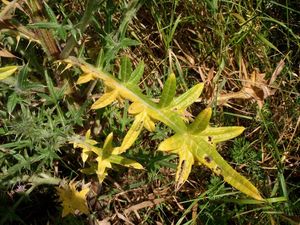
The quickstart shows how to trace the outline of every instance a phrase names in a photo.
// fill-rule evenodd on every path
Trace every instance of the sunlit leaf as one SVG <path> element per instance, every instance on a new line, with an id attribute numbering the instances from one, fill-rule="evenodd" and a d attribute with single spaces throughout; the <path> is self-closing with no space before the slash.
<path id="1" fill-rule="evenodd" d="M 13 75 L 18 68 L 18 66 L 8 66 L 0 68 L 0 80 L 1 80 L 5 79 L 10 76 Z"/>
<path id="2" fill-rule="evenodd" d="M 189 131 L 192 133 L 196 133 L 196 134 L 203 131 L 204 129 L 208 127 L 212 112 L 212 109 L 210 108 L 208 108 L 200 112 L 193 122 L 189 127 Z"/>
<path id="3" fill-rule="evenodd" d="M 110 104 L 114 101 L 115 101 L 118 96 L 118 91 L 116 90 L 112 90 L 112 91 L 105 93 L 94 103 L 93 104 L 91 107 L 91 109 L 97 109 L 102 108 Z"/>
<path id="4" fill-rule="evenodd" d="M 225 141 L 233 138 L 241 134 L 245 129 L 244 127 L 233 126 L 231 127 L 207 127 L 205 130 L 200 133 L 199 134 L 199 135 L 207 137 L 209 137 L 210 141 L 210 142 L 217 143 Z"/>
<path id="5" fill-rule="evenodd" d="M 88 73 L 80 75 L 76 83 L 79 84 L 87 83 L 88 82 L 92 80 L 95 80 L 96 78 L 93 73 Z"/>
<path id="6" fill-rule="evenodd" d="M 191 88 L 187 91 L 178 97 L 175 98 L 171 104 L 170 108 L 174 110 L 180 110 L 185 109 L 196 101 L 199 97 L 203 89 L 204 84 L 200 83 Z"/>
<path id="7" fill-rule="evenodd" d="M 123 141 L 120 147 L 116 148 L 115 151 L 118 154 L 125 152 L 128 148 L 130 148 L 137 138 L 142 130 L 142 129 L 144 125 L 144 120 L 146 116 L 146 113 L 144 112 L 141 113 L 135 116 L 135 119 L 133 123 L 127 133 L 123 140 Z"/>
<path id="8" fill-rule="evenodd" d="M 93 145 L 96 145 L 97 143 L 97 141 L 90 139 L 90 135 L 91 131 L 89 129 L 86 133 L 84 142 L 73 142 L 73 147 L 76 148 L 82 148 L 82 150 L 81 157 L 84 163 L 85 163 L 88 158 L 90 154 L 90 152 L 95 152 L 97 154 L 99 152 L 98 148 Z"/>
<path id="9" fill-rule="evenodd" d="M 129 79 L 131 75 L 132 71 L 132 65 L 130 59 L 127 57 L 125 56 L 121 58 L 121 63 L 119 75 L 121 80 L 122 81 L 126 83 Z"/>
<path id="10" fill-rule="evenodd" d="M 104 149 L 98 148 L 92 151 L 94 152 L 98 151 L 96 160 L 98 165 L 95 169 L 100 181 L 104 179 L 107 174 L 107 168 L 112 168 L 112 163 L 139 168 L 139 164 L 129 161 L 120 154 L 130 148 L 140 133 L 143 127 L 149 130 L 153 131 L 155 127 L 154 121 L 159 121 L 170 127 L 175 133 L 172 137 L 165 139 L 159 146 L 159 150 L 167 152 L 174 153 L 179 155 L 179 163 L 176 175 L 176 179 L 179 185 L 183 183 L 187 180 L 193 164 L 196 163 L 205 165 L 218 175 L 222 175 L 225 181 L 246 194 L 258 200 L 262 199 L 257 189 L 244 177 L 235 171 L 221 156 L 216 149 L 216 143 L 233 138 L 243 132 L 244 127 L 230 127 L 218 128 L 210 127 L 209 122 L 211 115 L 211 109 L 209 108 L 200 113 L 191 125 L 187 125 L 183 118 L 182 113 L 199 98 L 203 88 L 203 84 L 198 84 L 193 87 L 178 97 L 174 97 L 174 81 L 172 76 L 165 86 L 164 95 L 160 103 L 163 107 L 153 101 L 147 96 L 143 94 L 136 83 L 138 79 L 132 78 L 139 76 L 134 74 L 137 69 L 132 73 L 127 83 L 119 81 L 112 76 L 86 63 L 73 58 L 69 58 L 67 64 L 71 62 L 75 65 L 80 66 L 84 73 L 93 73 L 98 79 L 102 79 L 105 85 L 118 93 L 114 95 L 111 93 L 103 98 L 99 101 L 100 107 L 110 104 L 116 98 L 126 99 L 132 102 L 128 111 L 135 116 L 135 120 L 125 137 L 120 147 L 114 148 L 110 145 Z M 142 72 L 136 72 L 140 77 Z"/>
<path id="11" fill-rule="evenodd" d="M 82 148 L 82 160 L 86 160 L 90 157 L 89 152 L 93 152 L 97 155 L 95 159 L 97 163 L 92 162 L 90 163 L 91 167 L 83 169 L 82 168 L 82 172 L 88 174 L 92 174 L 94 173 L 98 175 L 99 182 L 103 182 L 108 173 L 107 174 L 108 169 L 112 168 L 112 164 L 118 164 L 126 167 L 130 167 L 138 169 L 143 169 L 142 165 L 135 161 L 122 156 L 117 149 L 113 147 L 113 134 L 111 133 L 107 136 L 105 140 L 102 149 L 93 145 L 98 143 L 94 140 L 90 139 L 90 129 L 86 134 L 86 138 L 83 140 L 74 138 L 73 142 L 75 147 L 78 147 Z M 120 146 L 119 149 L 123 149 Z"/>
<path id="12" fill-rule="evenodd" d="M 160 100 L 158 105 L 161 109 L 162 108 L 169 105 L 173 99 L 175 95 L 176 91 L 176 78 L 174 73 L 171 73 L 165 83 L 164 86 Z"/>
<path id="13" fill-rule="evenodd" d="M 140 113 L 146 109 L 143 104 L 142 104 L 139 102 L 134 102 L 129 106 L 128 111 L 130 114 L 136 114 Z"/>
<path id="14" fill-rule="evenodd" d="M 88 214 L 89 214 L 89 211 L 86 200 L 86 196 L 89 191 L 89 188 L 84 188 L 80 191 L 76 191 L 76 185 L 77 183 L 71 181 L 68 185 L 64 185 L 61 187 L 56 188 L 57 191 L 59 196 L 59 200 L 61 201 L 63 208 L 62 217 L 64 217 L 68 215 L 69 214 L 74 214 L 78 209 L 81 213 Z"/>
<path id="15" fill-rule="evenodd" d="M 130 83 L 137 84 L 141 78 L 144 72 L 144 63 L 145 62 L 141 61 L 136 68 L 132 73 L 129 80 Z"/>
<path id="16" fill-rule="evenodd" d="M 176 175 L 176 179 L 179 186 L 186 181 L 191 170 L 191 166 L 196 162 L 203 164 L 212 170 L 215 174 L 223 176 L 225 181 L 234 187 L 248 195 L 256 199 L 261 200 L 262 198 L 256 188 L 244 177 L 238 173 L 228 164 L 216 150 L 216 143 L 230 139 L 235 137 L 242 133 L 244 129 L 243 127 L 223 127 L 215 128 L 209 127 L 209 121 L 211 110 L 208 108 L 199 114 L 199 115 L 191 126 L 189 126 L 188 131 L 184 133 L 178 133 L 163 141 L 159 146 L 159 150 L 179 154 L 179 164 Z"/>
<path id="17" fill-rule="evenodd" d="M 135 161 L 124 157 L 119 155 L 111 155 L 110 160 L 113 164 L 116 164 L 121 165 L 127 167 L 138 169 L 143 169 L 143 166 L 139 163 L 138 163 Z"/>

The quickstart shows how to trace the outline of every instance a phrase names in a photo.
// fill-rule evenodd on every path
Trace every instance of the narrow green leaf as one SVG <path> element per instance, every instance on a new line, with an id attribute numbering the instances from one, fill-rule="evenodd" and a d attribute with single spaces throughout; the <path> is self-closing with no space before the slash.
<path id="1" fill-rule="evenodd" d="M 281 53 L 276 46 L 275 46 L 268 40 L 260 34 L 259 33 L 255 33 L 258 38 L 267 46 L 268 46 L 278 52 Z"/>
<path id="2" fill-rule="evenodd" d="M 30 28 L 47 29 L 58 29 L 62 27 L 63 26 L 55 22 L 35 22 L 37 23 L 29 24 L 26 26 Z"/>
<path id="3" fill-rule="evenodd" d="M 47 70 L 45 70 L 45 75 L 47 86 L 48 89 L 52 100 L 55 103 L 57 103 L 58 99 L 58 96 L 56 92 L 52 81 L 48 74 Z"/>
<path id="4" fill-rule="evenodd" d="M 160 100 L 158 106 L 161 108 L 168 106 L 170 104 L 174 97 L 176 92 L 176 78 L 174 73 L 171 73 L 165 83 L 164 86 Z"/>
<path id="5" fill-rule="evenodd" d="M 8 66 L 0 68 L 0 80 L 6 79 L 8 77 L 14 74 L 14 73 L 18 68 L 18 66 Z"/>
<path id="6" fill-rule="evenodd" d="M 29 86 L 28 84 L 29 82 L 27 81 L 28 75 L 28 64 L 26 64 L 20 71 L 18 76 L 17 79 L 17 85 L 21 90 L 25 89 Z"/>
<path id="7" fill-rule="evenodd" d="M 10 115 L 12 113 L 15 108 L 17 104 L 20 100 L 20 99 L 16 93 L 17 92 L 13 92 L 8 98 L 7 105 L 7 111 Z"/>
<path id="8" fill-rule="evenodd" d="M 143 61 L 139 62 L 139 63 L 136 68 L 132 73 L 130 77 L 129 82 L 134 84 L 138 84 L 138 83 L 142 76 L 144 72 L 144 62 Z"/>
<path id="9" fill-rule="evenodd" d="M 119 46 L 121 49 L 124 48 L 130 47 L 131 46 L 135 46 L 140 44 L 141 43 L 137 41 L 129 38 L 123 38 L 120 43 Z"/>
<path id="10" fill-rule="evenodd" d="M 126 83 L 130 78 L 130 76 L 132 72 L 132 65 L 130 60 L 127 56 L 123 56 L 121 59 L 121 64 L 119 73 L 119 77 L 122 82 Z"/>
<path id="11" fill-rule="evenodd" d="M 207 108 L 200 112 L 193 122 L 188 128 L 191 133 L 196 134 L 201 132 L 209 125 L 210 117 L 211 119 L 212 110 L 211 108 Z"/>
<path id="12" fill-rule="evenodd" d="M 171 105 L 171 108 L 175 110 L 185 109 L 193 103 L 198 99 L 202 91 L 204 86 L 203 83 L 199 83 L 178 97 L 174 99 Z"/>
<path id="13" fill-rule="evenodd" d="M 51 22 L 58 23 L 57 18 L 56 20 L 56 16 L 55 14 L 49 5 L 45 2 L 43 2 L 43 3 L 45 7 L 46 12 Z"/>

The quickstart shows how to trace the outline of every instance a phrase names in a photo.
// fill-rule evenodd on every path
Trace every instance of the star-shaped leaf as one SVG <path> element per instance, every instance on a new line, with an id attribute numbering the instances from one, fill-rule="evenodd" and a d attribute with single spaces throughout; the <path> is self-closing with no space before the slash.
<path id="1" fill-rule="evenodd" d="M 64 217 L 69 214 L 74 214 L 78 210 L 83 213 L 85 214 L 89 214 L 89 211 L 86 200 L 86 196 L 89 191 L 89 188 L 84 188 L 80 191 L 77 191 L 76 188 L 77 183 L 72 181 L 67 185 L 68 184 L 66 184 L 61 187 L 56 188 L 57 191 L 59 196 L 59 200 L 61 201 L 63 208 L 62 217 Z"/>
<path id="2" fill-rule="evenodd" d="M 104 180 L 107 175 L 107 170 L 112 168 L 112 164 L 116 164 L 137 169 L 143 169 L 143 166 L 135 161 L 127 158 L 121 155 L 119 151 L 114 148 L 112 144 L 113 134 L 111 133 L 107 136 L 104 143 L 103 148 L 96 147 L 97 142 L 89 138 L 91 133 L 88 131 L 86 135 L 84 142 L 79 139 L 73 139 L 74 146 L 82 148 L 83 153 L 81 153 L 85 156 L 81 158 L 87 160 L 87 156 L 92 152 L 96 155 L 96 159 L 97 165 L 95 166 L 92 162 L 90 168 L 82 170 L 90 174 L 94 171 L 97 175 L 100 183 Z"/>
<path id="3" fill-rule="evenodd" d="M 90 139 L 90 135 L 91 131 L 89 129 L 86 133 L 84 142 L 73 142 L 73 146 L 74 148 L 78 148 L 78 147 L 82 148 L 82 150 L 81 157 L 84 163 L 85 163 L 88 157 L 92 151 L 96 151 L 95 149 L 93 150 L 95 144 L 96 146 L 97 142 L 97 141 Z"/>
<path id="4" fill-rule="evenodd" d="M 262 199 L 257 189 L 248 180 L 233 169 L 222 157 L 216 150 L 216 143 L 218 143 L 235 137 L 242 133 L 244 129 L 243 127 L 224 127 L 214 128 L 209 126 L 209 121 L 211 114 L 211 108 L 208 108 L 199 114 L 193 123 L 189 125 L 188 130 L 184 133 L 178 133 L 163 141 L 159 146 L 159 150 L 179 154 L 179 163 L 176 175 L 176 179 L 179 185 L 185 182 L 188 178 L 192 165 L 196 162 L 203 164 L 212 170 L 215 174 L 223 176 L 225 181 L 232 185 L 232 186 L 254 198 L 260 200 Z"/>

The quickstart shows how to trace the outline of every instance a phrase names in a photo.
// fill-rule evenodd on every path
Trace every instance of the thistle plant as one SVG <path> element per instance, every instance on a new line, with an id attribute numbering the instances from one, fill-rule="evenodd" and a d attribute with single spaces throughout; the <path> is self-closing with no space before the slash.
<path id="1" fill-rule="evenodd" d="M 237 189 L 251 197 L 258 200 L 263 200 L 259 192 L 253 184 L 229 165 L 216 150 L 216 144 L 233 138 L 239 135 L 244 131 L 244 127 L 237 126 L 216 128 L 209 125 L 212 112 L 212 108 L 207 108 L 198 114 L 192 123 L 188 123 L 184 115 L 187 108 L 199 98 L 203 88 L 203 83 L 197 84 L 181 95 L 175 97 L 176 91 L 176 80 L 175 75 L 171 73 L 165 83 L 159 102 L 157 103 L 153 101 L 140 90 L 138 83 L 143 74 L 144 68 L 143 62 L 140 62 L 134 71 L 129 58 L 123 57 L 121 61 L 120 73 L 120 80 L 108 73 L 85 62 L 74 57 L 70 57 L 64 61 L 69 69 L 72 66 L 80 67 L 83 73 L 78 79 L 77 84 L 81 84 L 94 80 L 100 80 L 104 83 L 105 91 L 101 97 L 93 104 L 91 108 L 96 110 L 107 106 L 117 100 L 122 101 L 126 99 L 131 102 L 128 112 L 134 116 L 134 121 L 124 138 L 120 146 L 116 147 L 112 147 L 112 134 L 108 135 L 104 145 L 103 149 L 93 147 L 96 142 L 90 139 L 88 133 L 83 142 L 73 141 L 74 145 L 83 148 L 82 157 L 83 161 L 87 160 L 89 151 L 97 154 L 98 167 L 94 167 L 94 171 L 98 176 L 101 183 L 107 174 L 107 168 L 111 168 L 111 163 L 116 163 L 137 168 L 142 168 L 139 163 L 131 162 L 126 164 L 127 161 L 118 160 L 114 157 L 118 157 L 130 148 L 144 128 L 151 132 L 155 131 L 155 124 L 159 121 L 170 127 L 174 131 L 174 135 L 166 139 L 159 145 L 158 150 L 170 153 L 178 154 L 179 160 L 176 176 L 177 186 L 181 185 L 187 180 L 192 168 L 193 163 L 203 164 L 212 170 L 215 174 L 223 176 L 224 180 Z"/>

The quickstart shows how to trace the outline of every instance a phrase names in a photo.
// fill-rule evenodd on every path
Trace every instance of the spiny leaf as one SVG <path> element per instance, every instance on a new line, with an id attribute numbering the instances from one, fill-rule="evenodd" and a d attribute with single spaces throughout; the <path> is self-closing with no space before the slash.
<path id="1" fill-rule="evenodd" d="M 0 80 L 6 79 L 8 77 L 14 74 L 14 73 L 18 68 L 18 66 L 8 66 L 0 68 Z"/>
<path id="2" fill-rule="evenodd" d="M 96 145 L 97 143 L 97 141 L 90 139 L 90 135 L 91 131 L 89 129 L 86 133 L 84 142 L 79 142 L 73 141 L 73 147 L 76 148 L 82 148 L 81 158 L 82 158 L 84 164 L 88 158 L 90 154 L 90 152 L 95 152 L 97 154 L 99 152 L 98 148 L 93 145 Z"/>
<path id="3" fill-rule="evenodd" d="M 138 169 L 143 169 L 143 166 L 139 163 L 136 162 L 136 161 L 123 157 L 119 155 L 111 155 L 110 160 L 113 164 L 116 164 L 121 165 L 127 167 Z"/>
<path id="4" fill-rule="evenodd" d="M 91 107 L 91 109 L 97 109 L 102 108 L 110 104 L 114 101 L 115 101 L 118 96 L 118 91 L 116 90 L 112 90 L 112 91 L 105 93 L 94 103 L 93 104 Z"/>
<path id="5" fill-rule="evenodd" d="M 134 102 L 129 106 L 128 111 L 131 114 L 137 114 L 142 113 L 142 112 L 146 114 L 144 118 L 144 126 L 148 131 L 153 132 L 155 129 L 155 124 L 154 122 L 148 114 L 146 109 L 142 104 L 138 102 Z"/>
<path id="6" fill-rule="evenodd" d="M 82 171 L 89 174 L 93 173 L 93 172 L 97 174 L 100 183 L 103 181 L 107 175 L 107 169 L 112 168 L 112 164 L 117 164 L 128 167 L 132 167 L 138 169 L 143 169 L 142 165 L 134 161 L 120 155 L 116 148 L 114 149 L 112 145 L 113 138 L 113 134 L 111 133 L 107 136 L 104 142 L 103 148 L 99 148 L 93 145 L 98 143 L 94 140 L 90 139 L 90 131 L 91 130 L 87 131 L 85 140 L 83 141 L 75 137 L 72 141 L 74 145 L 74 147 L 78 147 L 82 148 L 82 154 L 88 154 L 81 157 L 84 160 L 91 156 L 87 153 L 93 152 L 97 155 L 96 160 L 97 164 L 91 163 L 91 167 L 83 169 Z"/>
<path id="7" fill-rule="evenodd" d="M 214 144 L 209 142 L 207 137 L 203 135 L 194 135 L 186 133 L 187 134 L 177 134 L 167 139 L 160 144 L 158 149 L 162 151 L 166 151 L 178 154 L 180 164 L 184 164 L 179 166 L 176 175 L 176 180 L 179 186 L 186 181 L 190 172 L 191 165 L 195 162 L 203 164 L 212 170 L 215 174 L 223 176 L 225 181 L 234 187 L 246 194 L 258 200 L 263 200 L 259 193 L 257 189 L 244 177 L 235 171 L 222 157 L 217 151 Z"/>
<path id="8" fill-rule="evenodd" d="M 211 169 L 214 173 L 218 175 L 222 175 L 225 181 L 235 188 L 257 200 L 263 200 L 259 192 L 253 184 L 243 176 L 234 170 L 222 157 L 216 150 L 214 145 L 211 145 L 201 138 L 192 138 L 190 143 L 190 147 L 192 152 L 194 156 L 197 161 Z"/>
<path id="9" fill-rule="evenodd" d="M 137 138 L 142 130 L 142 129 L 144 125 L 144 120 L 146 116 L 146 113 L 144 112 L 141 113 L 135 116 L 135 119 L 132 125 L 124 138 L 122 143 L 120 147 L 116 148 L 115 148 L 114 152 L 115 154 L 119 154 L 124 152 L 128 149 L 130 148 Z"/>
<path id="10" fill-rule="evenodd" d="M 127 57 L 125 56 L 121 58 L 121 65 L 120 69 L 119 76 L 122 82 L 123 81 L 125 84 L 128 81 L 132 72 L 132 65 L 130 59 Z"/>
<path id="11" fill-rule="evenodd" d="M 76 183 L 71 181 L 69 185 L 65 185 L 61 187 L 56 188 L 56 189 L 58 193 L 59 199 L 62 203 L 63 208 L 62 217 L 64 217 L 68 215 L 69 214 L 74 214 L 78 210 L 83 213 L 85 214 L 89 214 L 89 211 L 86 200 L 86 196 L 89 191 L 89 188 L 84 188 L 80 191 L 76 191 Z"/>
<path id="12" fill-rule="evenodd" d="M 176 110 L 180 110 L 185 109 L 196 101 L 199 97 L 203 89 L 204 85 L 201 83 L 200 83 L 191 88 L 187 91 L 178 97 L 174 99 L 170 106 L 171 109 Z"/>
<path id="13" fill-rule="evenodd" d="M 144 72 L 144 63 L 145 62 L 141 61 L 136 68 L 132 73 L 130 77 L 129 82 L 133 84 L 138 84 L 138 83 Z"/>
<path id="14" fill-rule="evenodd" d="M 173 99 L 175 95 L 176 91 L 176 78 L 174 73 L 171 73 L 165 83 L 164 86 L 160 100 L 158 105 L 161 109 L 162 108 L 169 105 Z"/>
<path id="15" fill-rule="evenodd" d="M 209 125 L 210 117 L 211 119 L 212 109 L 210 108 L 206 108 L 206 109 L 200 112 L 191 125 L 189 125 L 189 131 L 194 134 L 196 134 L 203 131 Z"/>
<path id="16" fill-rule="evenodd" d="M 78 79 L 76 83 L 79 84 L 87 83 L 88 82 L 92 80 L 95 80 L 96 79 L 93 73 L 85 73 L 81 75 Z"/>
<path id="17" fill-rule="evenodd" d="M 168 107 L 161 108 L 155 103 L 150 100 L 147 96 L 143 95 L 136 84 L 128 82 L 125 84 L 117 80 L 112 76 L 89 65 L 89 64 L 70 58 L 68 62 L 73 62 L 74 65 L 79 65 L 85 73 L 95 73 L 97 78 L 101 79 L 113 90 L 117 90 L 120 96 L 133 102 L 131 110 L 134 114 L 143 115 L 144 120 L 147 117 L 152 120 L 157 120 L 162 122 L 171 128 L 175 131 L 175 135 L 167 139 L 160 144 L 159 150 L 171 152 L 175 153 L 179 155 L 179 165 L 177 173 L 177 180 L 179 184 L 185 182 L 195 161 L 204 164 L 217 174 L 223 175 L 225 180 L 234 187 L 248 195 L 258 200 L 262 199 L 258 191 L 246 178 L 239 174 L 232 168 L 228 164 L 219 154 L 216 150 L 216 143 L 232 138 L 243 132 L 244 128 L 240 127 L 236 127 L 214 128 L 209 126 L 209 120 L 211 113 L 211 108 L 199 114 L 193 124 L 187 127 L 181 116 L 178 112 L 184 110 L 197 100 L 203 88 L 203 84 L 196 85 L 180 96 L 174 99 Z M 127 141 L 127 145 L 125 149 L 132 144 L 138 135 L 142 128 L 142 122 L 136 123 L 142 119 L 138 119 L 134 126 L 136 130 L 133 136 L 132 140 Z M 111 151 L 111 157 L 122 151 L 116 150 Z M 106 170 L 101 174 L 105 176 Z M 108 161 L 110 157 L 106 157 Z M 111 166 L 107 163 L 107 167 Z"/>
<path id="18" fill-rule="evenodd" d="M 208 126 L 205 130 L 200 133 L 196 133 L 198 134 L 205 137 L 208 137 L 209 141 L 208 139 L 209 142 L 217 143 L 225 141 L 233 138 L 241 134 L 245 129 L 244 127 L 235 126 L 227 127 L 210 127 Z"/>
<path id="19" fill-rule="evenodd" d="M 159 150 L 179 154 L 179 164 L 176 175 L 176 179 L 179 185 L 183 183 L 187 180 L 193 163 L 196 162 L 203 164 L 209 168 L 215 173 L 224 177 L 224 180 L 234 187 L 246 194 L 258 200 L 263 200 L 256 188 L 244 177 L 238 173 L 228 164 L 216 150 L 216 143 L 230 139 L 235 137 L 242 133 L 244 129 L 243 127 L 224 127 L 214 128 L 209 126 L 209 120 L 211 113 L 211 109 L 209 108 L 200 113 L 192 125 L 188 127 L 188 131 L 184 133 L 177 133 L 171 137 L 163 141 L 159 146 Z"/>

